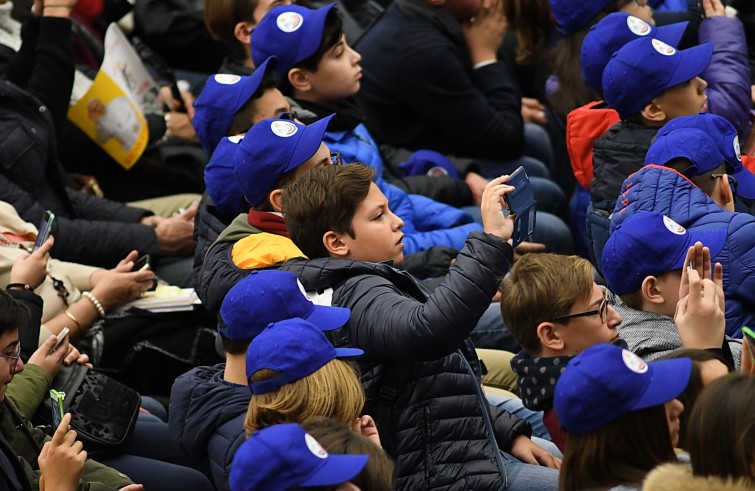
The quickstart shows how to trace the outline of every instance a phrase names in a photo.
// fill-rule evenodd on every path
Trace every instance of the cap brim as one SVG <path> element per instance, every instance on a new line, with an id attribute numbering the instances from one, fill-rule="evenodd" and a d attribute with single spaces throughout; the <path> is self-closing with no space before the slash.
<path id="1" fill-rule="evenodd" d="M 313 310 L 306 319 L 323 331 L 327 331 L 337 329 L 345 325 L 348 321 L 351 313 L 349 309 L 331 306 L 323 306 L 315 305 Z"/>
<path id="2" fill-rule="evenodd" d="M 743 198 L 748 199 L 755 199 L 755 174 L 745 168 L 731 175 L 738 181 L 737 194 Z"/>
<path id="3" fill-rule="evenodd" d="M 666 360 L 649 363 L 648 368 L 651 372 L 651 379 L 643 393 L 630 409 L 637 410 L 651 407 L 663 404 L 679 396 L 686 387 L 689 381 L 692 365 L 691 359 L 687 358 L 678 358 L 680 359 Z"/>
<path id="4" fill-rule="evenodd" d="M 336 354 L 336 358 L 352 358 L 362 356 L 364 353 L 364 351 L 358 348 L 335 348 Z"/>
<path id="5" fill-rule="evenodd" d="M 713 43 L 706 43 L 684 50 L 679 50 L 680 59 L 674 72 L 668 81 L 665 87 L 669 88 L 689 80 L 702 74 L 708 66 L 712 57 L 713 47 Z"/>
<path id="6" fill-rule="evenodd" d="M 298 63 L 308 58 L 316 52 L 322 39 L 325 27 L 326 19 L 329 13 L 337 3 L 333 2 L 320 8 L 311 10 L 306 21 L 302 27 L 303 33 L 297 51 L 294 63 Z"/>
<path id="7" fill-rule="evenodd" d="M 713 258 L 721 252 L 726 241 L 728 232 L 727 228 L 716 228 L 714 229 L 706 229 L 702 230 L 692 229 L 686 229 L 689 237 L 688 247 L 682 252 L 681 257 L 677 260 L 672 269 L 678 269 L 683 268 L 686 257 L 687 248 L 692 246 L 698 241 L 702 243 L 704 247 L 708 247 L 710 251 L 710 257 Z"/>
<path id="8" fill-rule="evenodd" d="M 329 454 L 320 467 L 303 481 L 298 486 L 305 487 L 332 486 L 348 482 L 361 472 L 367 463 L 368 459 L 368 455 L 337 455 Z"/>
<path id="9" fill-rule="evenodd" d="M 654 37 L 676 48 L 677 48 L 688 26 L 689 22 L 685 21 L 668 25 L 657 27 L 656 32 Z"/>
<path id="10" fill-rule="evenodd" d="M 308 125 L 304 128 L 294 151 L 285 172 L 291 171 L 302 164 L 313 156 L 319 148 L 330 121 L 336 114 L 332 114 Z"/>

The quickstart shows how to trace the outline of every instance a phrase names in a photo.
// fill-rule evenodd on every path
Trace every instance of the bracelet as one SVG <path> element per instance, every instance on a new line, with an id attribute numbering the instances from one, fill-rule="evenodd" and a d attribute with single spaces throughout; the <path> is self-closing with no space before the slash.
<path id="1" fill-rule="evenodd" d="M 105 317 L 106 313 L 102 305 L 98 299 L 90 292 L 84 292 L 82 295 L 92 302 L 100 317 Z"/>
<path id="2" fill-rule="evenodd" d="M 19 283 L 11 283 L 6 286 L 6 290 L 16 289 L 27 290 L 31 290 L 31 288 L 29 284 Z"/>
<path id="3" fill-rule="evenodd" d="M 82 330 L 82 326 L 78 319 L 68 310 L 64 310 L 64 314 L 72 320 L 77 326 L 80 331 Z"/>

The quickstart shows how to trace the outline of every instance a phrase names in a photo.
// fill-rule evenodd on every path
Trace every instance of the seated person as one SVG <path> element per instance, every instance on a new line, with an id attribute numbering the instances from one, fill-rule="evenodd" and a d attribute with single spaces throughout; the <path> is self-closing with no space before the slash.
<path id="1" fill-rule="evenodd" d="M 674 449 L 678 442 L 679 432 L 679 416 L 685 408 L 677 398 L 687 385 L 690 377 L 692 361 L 688 358 L 647 363 L 629 351 L 608 344 L 599 344 L 589 348 L 572 359 L 556 385 L 554 403 L 557 415 L 568 436 L 560 478 L 560 490 L 572 491 L 591 489 L 639 488 L 646 475 L 657 466 L 665 463 L 678 462 Z"/>
<path id="2" fill-rule="evenodd" d="M 262 489 L 269 491 L 292 491 L 311 488 L 351 491 L 358 489 L 351 482 L 367 465 L 368 455 L 359 454 L 355 455 L 329 454 L 316 440 L 297 424 L 290 423 L 272 426 L 256 433 L 241 446 L 234 460 L 231 474 L 230 487 L 231 491 L 254 491 Z"/>
<path id="3" fill-rule="evenodd" d="M 648 165 L 625 180 L 611 220 L 611 229 L 614 230 L 635 213 L 657 211 L 685 228 L 723 228 L 727 229 L 725 245 L 714 259 L 722 264 L 724 272 L 723 285 L 726 301 L 726 333 L 736 339 L 741 337 L 741 326 L 753 324 L 755 313 L 755 288 L 749 287 L 755 279 L 755 233 L 755 218 L 751 214 L 734 212 L 734 201 L 736 182 L 728 174 L 732 169 L 709 134 L 701 130 L 688 128 L 662 132 L 654 143 L 646 158 Z"/>
<path id="4" fill-rule="evenodd" d="M 373 181 L 373 169 L 360 164 L 316 167 L 289 184 L 282 198 L 286 225 L 294 243 L 311 259 L 290 259 L 280 268 L 296 273 L 307 291 L 322 293 L 323 301 L 352 310 L 352 314 L 345 328 L 346 344 L 365 350 L 359 366 L 367 400 L 363 411 L 372 414 L 381 430 L 381 442 L 397 464 L 395 485 L 398 490 L 428 487 L 427 474 L 433 475 L 431 487 L 462 486 L 475 489 L 498 489 L 508 480 L 509 486 L 531 486 L 536 479 L 544 488 L 555 486 L 557 471 L 523 462 L 557 468 L 558 460 L 530 440 L 530 424 L 489 404 L 480 388 L 479 363 L 466 337 L 490 304 L 500 278 L 508 269 L 513 253 L 509 240 L 513 229 L 513 218 L 502 214 L 502 196 L 513 191 L 506 175 L 490 181 L 482 197 L 483 230 L 470 233 L 467 242 L 439 286 L 430 295 L 411 276 L 392 267 L 403 260 L 403 221 L 391 212 L 386 198 Z M 444 450 L 430 456 L 430 447 Z"/>
<path id="5" fill-rule="evenodd" d="M 674 323 L 683 275 L 690 262 L 686 252 L 694 246 L 696 253 L 692 263 L 694 267 L 702 266 L 704 273 L 700 277 L 712 276 L 715 282 L 722 283 L 723 271 L 720 263 L 716 263 L 711 276 L 711 258 L 716 260 L 726 241 L 726 228 L 685 228 L 658 212 L 636 213 L 628 218 L 610 237 L 603 252 L 603 272 L 611 291 L 619 297 L 611 296 L 611 303 L 624 320 L 619 327 L 620 336 L 627 344 L 629 350 L 648 360 L 653 360 L 683 346 L 707 349 L 723 348 L 724 356 L 732 366 L 738 366 L 741 356 L 742 342 L 715 336 L 719 333 L 709 325 L 708 335 L 702 340 L 690 339 L 691 330 L 679 329 Z M 720 300 L 723 306 L 724 299 L 722 291 Z"/>
<path id="6" fill-rule="evenodd" d="M 312 322 L 325 331 L 339 328 L 348 321 L 349 313 L 346 309 L 315 305 L 302 294 L 302 288 L 294 275 L 276 270 L 261 270 L 253 272 L 239 282 L 228 292 L 220 310 L 218 329 L 226 357 L 225 364 L 197 367 L 178 377 L 171 390 L 169 418 L 170 429 L 181 451 L 189 456 L 196 467 L 205 471 L 211 477 L 217 489 L 227 489 L 228 477 L 235 452 L 247 437 L 243 425 L 251 396 L 246 379 L 246 353 L 250 342 L 271 323 L 298 317 Z"/>

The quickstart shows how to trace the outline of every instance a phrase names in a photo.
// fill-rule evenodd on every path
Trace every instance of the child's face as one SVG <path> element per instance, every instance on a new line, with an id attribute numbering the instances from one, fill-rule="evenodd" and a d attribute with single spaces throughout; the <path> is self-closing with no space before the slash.
<path id="1" fill-rule="evenodd" d="M 572 318 L 566 323 L 557 325 L 564 343 L 563 355 L 575 355 L 596 344 L 615 342 L 618 338 L 617 326 L 621 323 L 622 319 L 612 306 L 605 304 L 605 323 L 599 314 Z M 576 313 L 599 309 L 605 300 L 604 291 L 597 284 L 593 284 L 593 289 L 588 299 L 579 299 L 572 307 L 569 313 Z"/>
<path id="2" fill-rule="evenodd" d="M 272 88 L 267 90 L 261 97 L 253 101 L 254 115 L 250 125 L 253 125 L 265 119 L 275 119 L 282 113 L 291 111 L 290 104 L 280 91 L 276 88 Z"/>
<path id="3" fill-rule="evenodd" d="M 349 248 L 349 258 L 369 262 L 378 262 L 393 260 L 395 266 L 400 264 L 403 259 L 404 244 L 402 242 L 404 235 L 401 230 L 404 224 L 402 220 L 390 211 L 387 199 L 374 182 L 372 183 L 367 196 L 358 207 L 353 217 L 352 224 L 355 237 L 351 237 L 347 234 L 341 234 L 341 239 Z"/>
<path id="4" fill-rule="evenodd" d="M 707 98 L 705 91 L 707 84 L 701 77 L 696 77 L 685 82 L 669 88 L 664 91 L 654 99 L 656 103 L 666 114 L 666 122 L 677 117 L 693 115 L 705 111 Z"/>
<path id="5" fill-rule="evenodd" d="M 306 98 L 314 102 L 325 104 L 332 104 L 354 95 L 359 91 L 362 74 L 362 70 L 360 65 L 361 55 L 349 46 L 344 36 L 337 43 L 325 53 L 318 66 L 316 72 L 308 72 L 311 89 Z"/>

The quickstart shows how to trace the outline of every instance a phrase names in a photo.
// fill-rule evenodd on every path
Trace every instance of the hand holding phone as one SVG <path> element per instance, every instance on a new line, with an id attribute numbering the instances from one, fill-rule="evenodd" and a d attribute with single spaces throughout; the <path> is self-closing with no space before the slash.
<path id="1" fill-rule="evenodd" d="M 149 254 L 145 254 L 136 260 L 130 272 L 136 272 L 151 269 L 151 264 L 150 262 L 151 258 Z"/>
<path id="2" fill-rule="evenodd" d="M 533 189 L 525 170 L 521 166 L 511 174 L 507 184 L 511 185 L 515 188 L 513 192 L 504 196 L 510 213 L 514 215 L 514 230 L 512 234 L 513 248 L 531 236 L 535 229 L 536 223 L 536 202 Z"/>
<path id="3" fill-rule="evenodd" d="M 63 343 L 68 336 L 69 334 L 69 328 L 65 326 L 57 336 L 57 340 L 50 352 L 55 352 Z"/>

